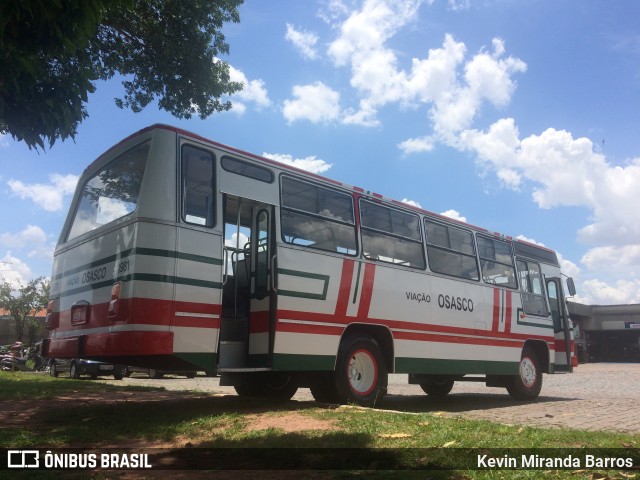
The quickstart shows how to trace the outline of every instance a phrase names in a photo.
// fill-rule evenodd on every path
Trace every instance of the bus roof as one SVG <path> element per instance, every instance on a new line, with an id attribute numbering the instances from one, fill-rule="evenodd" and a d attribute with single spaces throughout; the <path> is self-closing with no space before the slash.
<path id="1" fill-rule="evenodd" d="M 114 149 L 135 137 L 156 129 L 163 129 L 246 157 L 286 170 L 349 190 L 357 194 L 370 197 L 372 199 L 392 204 L 410 210 L 434 217 L 446 222 L 460 225 L 494 237 L 513 242 L 516 246 L 516 253 L 551 264 L 559 265 L 555 251 L 544 246 L 532 243 L 528 241 L 504 235 L 498 232 L 493 232 L 466 222 L 439 214 L 422 208 L 387 197 L 377 193 L 304 170 L 233 147 L 212 140 L 195 133 L 170 125 L 157 123 L 144 128 L 128 136 L 107 150 L 86 168 L 85 172 L 90 169 L 95 163 Z"/>

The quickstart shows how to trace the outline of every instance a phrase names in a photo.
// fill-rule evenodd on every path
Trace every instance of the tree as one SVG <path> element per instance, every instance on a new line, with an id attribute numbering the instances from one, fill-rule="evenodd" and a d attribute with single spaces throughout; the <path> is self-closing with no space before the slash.
<path id="1" fill-rule="evenodd" d="M 204 119 L 213 113 L 231 109 L 231 103 L 222 98 L 242 89 L 242 84 L 230 81 L 228 64 L 218 58 L 218 54 L 229 54 L 229 47 L 221 30 L 224 22 L 239 22 L 238 7 L 243 0 L 4 0 L 0 5 L 0 133 L 8 133 L 31 148 L 39 146 L 43 149 L 46 140 L 51 147 L 57 139 L 74 138 L 79 124 L 88 115 L 85 106 L 97 80 L 108 80 L 119 74 L 123 76 L 124 98 L 116 99 L 116 105 L 138 112 L 157 98 L 159 107 L 180 118 L 189 118 L 195 114 Z"/>
<path id="2" fill-rule="evenodd" d="M 5 281 L 0 286 L 0 307 L 8 311 L 15 321 L 15 328 L 16 340 L 22 341 L 25 330 L 36 315 L 41 310 L 47 305 L 49 295 L 50 281 L 41 277 L 31 281 L 26 285 L 22 286 L 16 291 L 12 285 Z M 34 339 L 30 338 L 30 342 Z"/>

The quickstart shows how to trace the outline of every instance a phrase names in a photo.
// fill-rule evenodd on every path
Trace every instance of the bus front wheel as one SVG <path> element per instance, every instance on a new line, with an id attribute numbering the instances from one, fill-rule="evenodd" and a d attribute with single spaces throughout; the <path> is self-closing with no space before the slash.
<path id="1" fill-rule="evenodd" d="M 422 389 L 427 395 L 435 397 L 443 397 L 450 393 L 455 383 L 453 379 L 449 377 L 444 376 L 434 375 L 419 384 Z"/>
<path id="2" fill-rule="evenodd" d="M 518 400 L 533 400 L 538 397 L 542 386 L 542 371 L 540 367 L 539 362 L 535 353 L 531 348 L 524 347 L 519 365 L 519 374 L 512 377 L 507 386 L 507 390 L 512 397 Z"/>
<path id="3" fill-rule="evenodd" d="M 347 338 L 342 344 L 339 352 L 336 373 L 336 385 L 340 403 L 351 403 L 372 408 L 387 392 L 387 370 L 382 353 L 376 340 L 369 336 L 363 335 L 355 335 Z"/>

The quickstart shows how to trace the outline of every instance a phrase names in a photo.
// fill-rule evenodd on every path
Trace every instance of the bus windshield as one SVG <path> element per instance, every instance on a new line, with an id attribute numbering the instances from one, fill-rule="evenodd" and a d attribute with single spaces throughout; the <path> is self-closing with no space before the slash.
<path id="1" fill-rule="evenodd" d="M 83 185 L 77 207 L 67 239 L 72 239 L 133 212 L 137 206 L 137 201 L 144 172 L 150 146 L 150 142 L 145 142 L 124 153 L 105 166 L 86 181 Z"/>

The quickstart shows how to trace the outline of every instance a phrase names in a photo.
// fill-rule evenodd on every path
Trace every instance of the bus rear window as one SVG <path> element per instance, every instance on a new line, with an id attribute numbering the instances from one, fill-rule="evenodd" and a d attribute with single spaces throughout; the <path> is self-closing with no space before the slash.
<path id="1" fill-rule="evenodd" d="M 150 142 L 146 142 L 135 147 L 112 161 L 86 181 L 83 186 L 67 239 L 72 239 L 133 212 L 137 207 L 138 197 L 150 147 Z"/>

